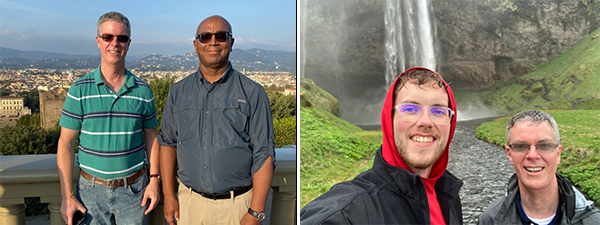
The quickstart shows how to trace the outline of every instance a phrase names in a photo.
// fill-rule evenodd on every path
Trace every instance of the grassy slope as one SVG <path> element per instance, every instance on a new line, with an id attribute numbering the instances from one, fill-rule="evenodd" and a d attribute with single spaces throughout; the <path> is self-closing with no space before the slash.
<path id="1" fill-rule="evenodd" d="M 493 86 L 484 91 L 473 93 L 456 91 L 457 102 L 467 102 L 474 98 L 480 98 L 489 108 L 508 115 L 513 115 L 520 111 L 533 108 L 540 109 L 600 109 L 600 27 L 570 49 L 546 64 L 537 66 L 533 72 L 519 77 L 513 77 L 504 81 L 496 81 Z"/>
<path id="2" fill-rule="evenodd" d="M 301 125 L 300 133 L 301 137 L 300 141 L 301 149 L 300 155 L 301 159 L 300 173 L 301 185 L 301 208 L 313 199 L 329 190 L 331 186 L 342 181 L 350 180 L 361 172 L 367 170 L 372 164 L 368 161 L 373 158 L 374 154 L 381 143 L 381 132 L 377 131 L 366 131 L 339 118 L 319 107 L 302 107 L 300 110 Z"/>
<path id="3" fill-rule="evenodd" d="M 562 147 L 561 162 L 558 168 L 559 173 L 569 178 L 578 188 L 595 201 L 596 205 L 600 205 L 600 110 L 559 110 L 555 111 L 548 111 L 555 119 L 559 125 Z M 506 125 L 510 117 L 504 117 L 493 121 L 484 123 L 476 129 L 476 136 L 481 139 L 502 146 L 506 145 L 505 131 Z"/>
<path id="4" fill-rule="evenodd" d="M 301 87 L 302 93 L 305 97 L 311 101 L 311 103 L 324 109 L 339 117 L 339 103 L 337 99 L 329 93 L 316 85 L 311 79 L 301 78 Z"/>
<path id="5" fill-rule="evenodd" d="M 301 93 L 302 105 L 300 110 L 301 160 L 300 170 L 301 174 L 301 207 L 313 199 L 327 191 L 334 184 L 351 179 L 361 172 L 371 167 L 372 163 L 369 162 L 372 158 L 382 139 L 381 132 L 377 131 L 364 131 L 360 128 L 337 117 L 339 113 L 338 100 L 317 86 L 311 80 L 301 79 Z"/>

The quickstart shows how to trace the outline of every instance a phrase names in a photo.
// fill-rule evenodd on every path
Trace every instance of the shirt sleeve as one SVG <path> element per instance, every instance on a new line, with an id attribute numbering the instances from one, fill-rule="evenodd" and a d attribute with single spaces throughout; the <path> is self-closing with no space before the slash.
<path id="1" fill-rule="evenodd" d="M 151 129 L 157 127 L 158 123 L 157 116 L 156 118 L 156 113 L 155 102 L 152 90 L 148 88 L 149 93 L 149 97 L 148 101 L 144 110 L 143 121 L 143 128 L 146 129 Z"/>
<path id="2" fill-rule="evenodd" d="M 82 126 L 83 117 L 84 113 L 81 101 L 82 97 L 78 87 L 74 85 L 69 90 L 66 97 L 60 119 L 59 126 L 67 128 L 73 130 L 80 130 Z"/>
<path id="3" fill-rule="evenodd" d="M 257 95 L 255 103 L 251 110 L 249 133 L 250 138 L 253 149 L 253 162 L 251 172 L 253 174 L 259 170 L 270 155 L 273 159 L 273 166 L 276 167 L 275 153 L 274 149 L 275 145 L 274 141 L 273 120 L 270 104 L 268 98 L 264 90 L 261 85 L 257 91 Z"/>
<path id="4" fill-rule="evenodd" d="M 157 137 L 160 144 L 166 146 L 175 147 L 176 149 L 177 143 L 177 124 L 175 120 L 176 119 L 173 114 L 173 106 L 175 101 L 174 98 L 174 93 L 176 89 L 173 85 L 169 91 L 162 114 L 161 125 L 160 131 Z"/>

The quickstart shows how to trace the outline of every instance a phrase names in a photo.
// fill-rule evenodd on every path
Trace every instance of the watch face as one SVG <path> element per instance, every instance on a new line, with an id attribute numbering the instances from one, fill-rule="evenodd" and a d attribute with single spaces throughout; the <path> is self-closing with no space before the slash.
<path id="1" fill-rule="evenodd" d="M 266 218 L 266 216 L 264 212 L 257 212 L 253 210 L 250 207 L 248 210 L 248 213 L 256 218 L 257 220 L 262 221 Z"/>
<path id="2" fill-rule="evenodd" d="M 257 218 L 259 221 L 263 221 L 266 217 L 265 213 L 258 213 Z"/>

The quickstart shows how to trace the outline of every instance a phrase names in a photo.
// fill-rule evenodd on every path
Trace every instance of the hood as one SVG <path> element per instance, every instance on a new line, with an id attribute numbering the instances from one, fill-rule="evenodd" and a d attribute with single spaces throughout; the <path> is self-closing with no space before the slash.
<path id="1" fill-rule="evenodd" d="M 439 74 L 429 69 L 421 67 L 414 67 L 405 71 L 397 77 L 389 88 L 384 102 L 381 117 L 381 123 L 383 135 L 382 152 L 382 156 L 387 163 L 404 169 L 412 173 L 415 173 L 405 162 L 400 156 L 396 148 L 394 140 L 392 115 L 394 103 L 393 94 L 394 96 L 394 90 L 399 78 L 409 71 L 418 70 L 425 70 L 430 71 L 441 77 Z M 430 179 L 437 180 L 443 174 L 447 167 L 448 163 L 448 154 L 449 146 L 452 140 L 456 125 L 456 120 L 457 120 L 455 99 L 452 91 L 449 85 L 442 79 L 442 80 L 447 89 L 447 93 L 449 97 L 449 106 L 455 113 L 451 120 L 451 123 L 448 141 L 443 153 L 436 161 L 433 166 L 429 177 Z"/>

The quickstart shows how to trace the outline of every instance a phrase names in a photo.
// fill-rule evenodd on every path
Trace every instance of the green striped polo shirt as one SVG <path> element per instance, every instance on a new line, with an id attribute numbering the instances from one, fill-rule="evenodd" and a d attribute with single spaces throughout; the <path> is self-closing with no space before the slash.
<path id="1" fill-rule="evenodd" d="M 79 130 L 78 158 L 80 168 L 91 174 L 104 179 L 112 179 L 122 177 L 137 171 L 143 166 L 146 158 L 145 151 L 143 129 L 155 128 L 158 123 L 156 115 L 153 93 L 149 85 L 128 71 L 123 85 L 116 94 L 105 84 L 100 71 L 100 66 L 97 69 L 74 82 L 68 92 L 60 119 L 60 126 L 73 130 Z"/>

